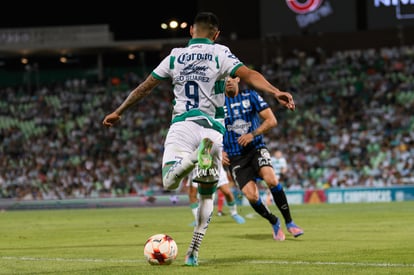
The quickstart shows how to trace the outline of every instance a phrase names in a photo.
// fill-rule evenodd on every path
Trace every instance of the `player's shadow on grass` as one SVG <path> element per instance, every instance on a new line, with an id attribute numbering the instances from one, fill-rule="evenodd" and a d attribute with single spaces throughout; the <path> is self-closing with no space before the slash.
<path id="1" fill-rule="evenodd" d="M 266 240 L 272 240 L 272 235 L 268 233 L 264 233 L 262 234 L 244 234 L 232 235 L 232 237 L 239 239 L 259 240 L 261 241 Z"/>
<path id="2" fill-rule="evenodd" d="M 264 233 L 262 234 L 233 234 L 230 236 L 228 237 L 233 238 L 240 240 L 246 239 L 251 240 L 255 240 L 260 241 L 267 240 L 277 242 L 279 241 L 274 240 L 271 233 Z M 298 240 L 301 238 L 294 238 L 290 236 L 286 235 L 286 237 L 285 241 L 289 241 Z"/>
<path id="3" fill-rule="evenodd" d="M 244 255 L 246 256 L 234 257 L 235 256 L 227 257 L 221 257 L 206 259 L 200 259 L 199 262 L 200 266 L 207 266 L 212 265 L 210 266 L 224 265 L 228 265 L 244 263 L 254 261 L 258 261 L 263 260 L 263 257 L 259 256 L 255 257 L 253 257 L 250 255 Z"/>

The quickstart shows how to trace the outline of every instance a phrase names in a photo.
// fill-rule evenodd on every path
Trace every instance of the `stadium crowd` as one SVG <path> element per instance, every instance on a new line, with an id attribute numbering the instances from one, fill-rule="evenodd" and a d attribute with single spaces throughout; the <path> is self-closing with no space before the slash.
<path id="1" fill-rule="evenodd" d="M 330 54 L 297 52 L 288 57 L 277 59 L 271 64 L 263 65 L 262 72 L 280 88 L 291 91 L 294 96 L 297 108 L 295 112 L 286 111 L 273 100 L 269 100 L 278 119 L 278 127 L 265 135 L 270 150 L 281 149 L 289 163 L 286 186 L 287 190 L 314 188 L 389 186 L 414 183 L 414 81 L 414 46 L 377 49 L 341 51 Z M 164 139 L 170 120 L 170 102 L 172 95 L 167 83 L 153 91 L 157 96 L 150 95 L 124 115 L 118 126 L 108 129 L 101 125 L 106 111 L 118 106 L 141 77 L 132 73 L 125 76 L 120 83 L 92 83 L 86 80 L 72 79 L 64 83 L 57 83 L 27 92 L 24 87 L 0 88 L 0 198 L 11 198 L 28 200 L 147 195 L 162 192 L 160 160 L 162 156 Z"/>

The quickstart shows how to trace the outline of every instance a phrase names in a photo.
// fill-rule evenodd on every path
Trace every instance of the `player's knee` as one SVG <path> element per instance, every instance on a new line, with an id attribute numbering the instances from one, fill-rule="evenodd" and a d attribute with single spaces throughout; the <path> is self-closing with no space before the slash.
<path id="1" fill-rule="evenodd" d="M 181 181 L 181 179 L 175 176 L 175 175 L 171 170 L 172 164 L 168 164 L 162 167 L 162 180 L 164 189 L 169 190 L 173 190 L 177 189 Z"/>
<path id="2" fill-rule="evenodd" d="M 256 192 L 252 193 L 248 192 L 243 192 L 244 195 L 249 202 L 254 202 L 258 201 L 259 197 L 259 196 Z"/>
<path id="3" fill-rule="evenodd" d="M 271 189 L 277 187 L 279 185 L 280 185 L 277 180 L 268 180 L 270 181 L 266 181 L 266 184 L 270 190 Z"/>

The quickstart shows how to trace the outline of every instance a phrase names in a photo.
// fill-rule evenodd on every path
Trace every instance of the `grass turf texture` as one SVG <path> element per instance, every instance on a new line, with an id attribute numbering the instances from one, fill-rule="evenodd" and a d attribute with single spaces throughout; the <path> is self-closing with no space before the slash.
<path id="1" fill-rule="evenodd" d="M 283 229 L 287 236 L 285 242 L 277 242 L 272 239 L 271 226 L 248 206 L 239 207 L 240 214 L 246 217 L 246 223 L 241 225 L 234 222 L 229 215 L 221 217 L 214 215 L 201 247 L 198 267 L 184 267 L 184 257 L 192 235 L 192 215 L 189 207 L 177 206 L 170 207 L 138 208 L 6 211 L 0 213 L 0 274 L 177 274 L 338 274 L 414 274 L 414 201 L 387 203 L 291 205 L 291 211 L 296 223 L 305 229 L 305 235 L 295 239 L 288 234 L 283 223 Z M 144 241 L 155 233 L 166 233 L 174 238 L 178 246 L 178 259 L 169 266 L 152 266 L 145 261 L 143 254 Z M 272 205 L 273 212 L 280 216 Z"/>

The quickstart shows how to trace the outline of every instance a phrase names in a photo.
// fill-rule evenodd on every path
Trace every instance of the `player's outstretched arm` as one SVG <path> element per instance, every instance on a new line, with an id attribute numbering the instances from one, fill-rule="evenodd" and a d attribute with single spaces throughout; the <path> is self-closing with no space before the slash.
<path id="1" fill-rule="evenodd" d="M 280 104 L 287 108 L 291 110 L 295 110 L 295 104 L 292 95 L 288 92 L 281 91 L 270 83 L 269 81 L 265 79 L 263 75 L 257 71 L 251 69 L 246 66 L 241 66 L 234 74 L 239 77 L 248 85 L 252 87 L 258 91 L 266 92 L 272 94 Z"/>
<path id="2" fill-rule="evenodd" d="M 160 80 L 158 80 L 151 75 L 149 75 L 146 79 L 133 90 L 132 90 L 128 96 L 118 108 L 113 112 L 109 114 L 105 117 L 103 121 L 103 125 L 107 127 L 111 127 L 117 122 L 121 119 L 123 112 L 149 94 L 160 82 Z"/>

